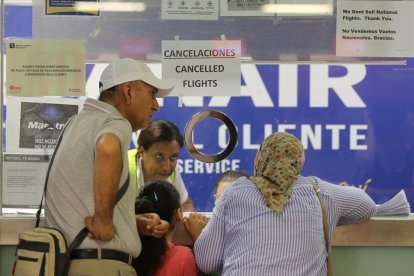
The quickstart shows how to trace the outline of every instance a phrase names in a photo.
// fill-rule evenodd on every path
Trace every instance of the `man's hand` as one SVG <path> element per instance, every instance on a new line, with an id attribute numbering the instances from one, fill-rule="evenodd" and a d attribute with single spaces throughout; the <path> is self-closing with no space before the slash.
<path id="1" fill-rule="evenodd" d="M 184 220 L 184 226 L 187 232 L 190 236 L 192 238 L 193 242 L 195 242 L 206 225 L 207 223 L 207 219 L 203 214 L 197 213 L 191 213 L 188 218 Z"/>
<path id="2" fill-rule="evenodd" d="M 160 219 L 160 217 L 155 213 L 148 213 L 144 214 L 136 215 L 136 217 L 138 232 L 143 235 L 154 236 L 152 237 L 160 238 L 164 236 L 168 231 L 170 226 L 168 222 Z"/>
<path id="3" fill-rule="evenodd" d="M 106 241 L 111 240 L 114 236 L 116 232 L 116 230 L 112 222 L 113 221 L 109 221 L 105 222 L 97 217 L 96 216 L 92 217 L 87 217 L 83 220 L 86 226 L 89 231 L 88 235 L 90 238 L 94 238 L 98 240 L 102 240 Z"/>

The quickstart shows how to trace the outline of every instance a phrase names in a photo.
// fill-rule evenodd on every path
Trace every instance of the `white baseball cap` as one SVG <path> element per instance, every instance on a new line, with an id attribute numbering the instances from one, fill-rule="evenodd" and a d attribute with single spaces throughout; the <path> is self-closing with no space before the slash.
<path id="1" fill-rule="evenodd" d="M 174 84 L 168 82 L 160 79 L 156 77 L 147 65 L 139 61 L 129 58 L 124 58 L 116 60 L 107 66 L 103 71 L 100 79 L 99 88 L 101 92 L 120 84 L 132 81 L 140 80 L 158 89 L 156 97 L 161 98 L 166 96 L 174 89 Z"/>

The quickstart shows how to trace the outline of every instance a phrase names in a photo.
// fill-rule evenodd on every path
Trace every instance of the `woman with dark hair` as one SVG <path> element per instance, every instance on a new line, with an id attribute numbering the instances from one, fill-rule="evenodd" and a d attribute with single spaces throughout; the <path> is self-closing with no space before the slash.
<path id="1" fill-rule="evenodd" d="M 177 223 L 183 221 L 182 211 L 179 194 L 175 187 L 168 182 L 163 180 L 159 180 L 149 184 L 143 188 L 138 197 L 135 206 L 135 214 L 155 213 L 159 215 L 161 219 L 169 222 L 170 226 L 169 230 L 165 236 L 161 238 L 156 238 L 152 236 L 140 235 L 142 245 L 142 249 L 141 253 L 134 264 L 138 275 L 143 276 L 149 275 L 160 276 L 188 276 L 197 275 L 198 271 L 192 251 L 189 247 L 183 246 L 176 246 L 171 242 L 174 234 Z M 192 214 L 191 219 L 204 220 L 204 226 L 206 223 L 206 218 L 200 214 Z"/>
<path id="2" fill-rule="evenodd" d="M 148 127 L 140 132 L 137 143 L 138 148 L 128 151 L 130 173 L 132 181 L 138 194 L 149 182 L 157 180 L 165 180 L 171 183 L 179 192 L 184 211 L 194 211 L 194 207 L 177 167 L 178 155 L 183 145 L 183 138 L 177 126 L 170 121 L 162 120 L 155 120 L 149 123 Z"/>

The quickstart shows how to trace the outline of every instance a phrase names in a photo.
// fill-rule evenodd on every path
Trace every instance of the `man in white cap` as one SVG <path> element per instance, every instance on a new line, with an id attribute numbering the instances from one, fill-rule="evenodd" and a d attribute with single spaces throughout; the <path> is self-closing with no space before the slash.
<path id="1" fill-rule="evenodd" d="M 63 134 L 61 143 L 56 153 L 49 175 L 45 205 L 45 217 L 47 226 L 61 229 L 69 245 L 82 228 L 87 227 L 90 233 L 76 250 L 72 250 L 69 275 L 137 275 L 131 264 L 132 259 L 138 256 L 142 247 L 137 232 L 137 224 L 140 231 L 148 227 L 149 234 L 160 236 L 167 230 L 156 218 L 150 217 L 148 222 L 141 223 L 135 218 L 134 209 L 135 196 L 131 186 L 114 207 L 116 193 L 128 177 L 128 162 L 127 151 L 131 140 L 132 132 L 146 127 L 153 113 L 160 109 L 156 97 L 163 97 L 169 94 L 174 86 L 169 83 L 155 77 L 147 65 L 132 59 L 118 59 L 107 66 L 101 75 L 99 100 L 87 99 L 81 112 L 71 120 Z"/>

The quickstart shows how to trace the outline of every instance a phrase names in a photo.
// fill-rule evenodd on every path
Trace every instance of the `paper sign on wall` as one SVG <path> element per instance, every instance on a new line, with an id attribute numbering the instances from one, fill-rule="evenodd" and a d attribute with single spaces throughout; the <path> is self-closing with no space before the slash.
<path id="1" fill-rule="evenodd" d="M 40 202 L 43 191 L 43 187 L 49 162 L 49 155 L 23 154 L 12 153 L 3 154 L 2 195 L 2 206 L 8 208 L 37 208 Z"/>
<path id="2" fill-rule="evenodd" d="M 175 0 L 162 0 L 162 9 L 161 18 L 171 20 L 218 20 L 218 0 L 191 0 L 187 1 Z"/>
<path id="3" fill-rule="evenodd" d="M 414 26 L 414 2 L 410 1 L 338 1 L 337 14 L 336 47 L 336 56 L 343 56 L 366 57 L 410 57 L 414 56 L 414 36 L 411 30 L 408 26 Z"/>
<path id="4" fill-rule="evenodd" d="M 221 16 L 274 16 L 274 13 L 266 13 L 261 9 L 266 5 L 271 4 L 275 4 L 277 0 L 252 0 L 248 1 L 242 0 L 229 0 L 225 1 L 220 1 L 221 6 L 220 7 Z"/>
<path id="5" fill-rule="evenodd" d="M 82 0 L 46 0 L 46 15 L 92 15 L 99 16 L 99 0 L 86 0 L 88 1 Z M 83 3 L 84 9 L 79 9 L 79 3 L 81 8 Z"/>
<path id="6" fill-rule="evenodd" d="M 176 86 L 171 95 L 190 96 L 233 96 L 240 95 L 240 89 L 241 85 L 240 78 L 240 70 L 241 42 L 229 40 L 205 41 L 188 41 L 175 40 L 171 41 L 162 41 L 162 74 L 163 78 L 174 82 Z"/>
<path id="7" fill-rule="evenodd" d="M 6 96 L 85 96 L 85 45 L 84 41 L 65 40 L 8 40 L 6 45 Z"/>
<path id="8" fill-rule="evenodd" d="M 6 122 L 6 151 L 41 154 L 51 154 L 56 146 L 57 140 L 62 130 L 68 119 L 78 113 L 83 103 L 82 99 L 61 98 L 13 97 L 7 97 L 7 111 Z"/>

